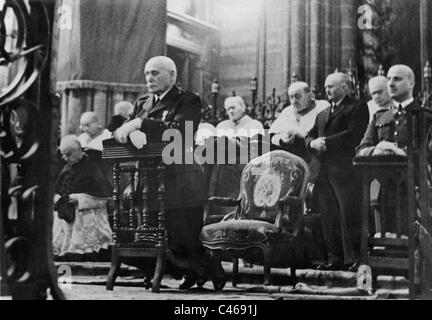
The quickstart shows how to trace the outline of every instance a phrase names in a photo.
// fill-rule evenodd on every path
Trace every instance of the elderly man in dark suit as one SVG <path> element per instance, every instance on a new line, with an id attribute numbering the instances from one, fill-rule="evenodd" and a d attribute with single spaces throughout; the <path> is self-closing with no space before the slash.
<path id="1" fill-rule="evenodd" d="M 175 64 L 170 58 L 163 56 L 150 58 L 145 67 L 145 76 L 150 94 L 140 98 L 135 102 L 133 119 L 115 131 L 114 136 L 118 142 L 125 143 L 128 137 L 137 148 L 141 148 L 148 142 L 161 142 L 163 133 L 168 129 L 174 129 L 181 134 L 182 140 L 177 147 L 181 149 L 183 156 L 182 163 L 171 164 L 167 167 L 166 178 L 166 224 L 168 232 L 168 244 L 173 253 L 183 258 L 190 259 L 206 268 L 210 271 L 215 288 L 221 290 L 225 282 L 221 265 L 213 265 L 204 250 L 199 240 L 199 236 L 203 223 L 203 204 L 208 199 L 203 176 L 198 164 L 184 164 L 188 154 L 193 153 L 193 147 L 186 144 L 188 129 L 192 139 L 198 127 L 200 121 L 202 104 L 200 98 L 194 93 L 181 90 L 175 86 L 177 73 Z M 190 289 L 198 280 L 195 273 L 187 272 L 184 282 L 180 285 L 180 289 Z"/>
<path id="2" fill-rule="evenodd" d="M 360 231 L 361 221 L 360 206 L 361 184 L 354 171 L 352 160 L 355 154 L 355 148 L 359 143 L 367 127 L 369 116 L 367 105 L 349 97 L 349 77 L 343 73 L 335 73 L 328 76 L 325 82 L 325 88 L 331 107 L 319 113 L 314 126 L 306 138 L 306 146 L 319 160 L 321 165 L 314 189 L 314 196 L 321 219 L 328 256 L 328 263 L 318 267 L 325 270 L 355 269 L 360 247 Z"/>

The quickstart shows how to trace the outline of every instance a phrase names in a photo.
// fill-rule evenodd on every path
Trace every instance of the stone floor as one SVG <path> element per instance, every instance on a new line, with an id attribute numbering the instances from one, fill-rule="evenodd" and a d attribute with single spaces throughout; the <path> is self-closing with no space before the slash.
<path id="1" fill-rule="evenodd" d="M 182 291 L 178 289 L 180 281 L 164 276 L 160 293 L 154 293 L 144 288 L 142 275 L 139 270 L 129 266 L 123 266 L 112 292 L 105 289 L 106 278 L 109 268 L 109 263 L 78 262 L 80 263 L 65 262 L 55 264 L 59 270 L 59 283 L 62 288 L 66 298 L 72 300 L 369 300 L 408 299 L 408 289 L 406 279 L 401 277 L 382 276 L 378 277 L 378 287 L 375 292 L 370 293 L 357 289 L 357 279 L 355 273 L 337 271 L 297 270 L 298 283 L 293 287 L 289 280 L 289 269 L 272 269 L 273 286 L 262 286 L 263 270 L 261 266 L 246 267 L 239 265 L 239 284 L 235 287 L 228 281 L 224 289 L 218 292 L 213 289 L 211 282 L 207 282 L 203 288 L 195 287 L 187 291 Z M 229 279 L 231 278 L 232 264 L 225 261 L 223 265 Z M 70 278 L 65 279 L 65 270 L 69 269 Z"/>

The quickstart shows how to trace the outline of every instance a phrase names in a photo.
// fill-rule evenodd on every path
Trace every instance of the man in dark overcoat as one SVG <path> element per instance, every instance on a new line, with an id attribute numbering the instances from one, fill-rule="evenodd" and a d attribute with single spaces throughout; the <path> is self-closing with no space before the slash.
<path id="1" fill-rule="evenodd" d="M 202 172 L 198 164 L 193 163 L 193 138 L 200 122 L 202 105 L 200 97 L 191 92 L 183 91 L 175 86 L 177 74 L 175 63 L 169 58 L 164 56 L 158 56 L 150 59 L 145 66 L 145 75 L 148 88 L 150 93 L 135 101 L 133 119 L 117 129 L 114 135 L 118 142 L 125 143 L 129 139 L 135 147 L 140 148 L 149 142 L 160 142 L 165 132 L 174 139 L 175 152 L 181 151 L 181 159 L 173 164 L 169 163 L 166 170 L 166 224 L 168 232 L 168 244 L 171 251 L 179 257 L 192 260 L 205 268 L 209 268 L 215 288 L 220 289 L 224 285 L 223 270 L 220 266 L 212 266 L 199 240 L 199 235 L 203 225 L 203 205 L 207 198 L 207 192 Z M 188 289 L 194 285 L 198 279 L 196 274 L 187 272 L 184 282 L 180 285 L 180 289 Z M 176 138 L 172 133 L 178 133 Z"/>
<path id="2" fill-rule="evenodd" d="M 354 268 L 357 261 L 360 247 L 361 208 L 361 183 L 354 170 L 352 161 L 355 154 L 355 148 L 359 143 L 367 127 L 369 114 L 366 103 L 360 103 L 349 97 L 350 84 L 348 75 L 341 73 L 335 73 L 328 76 L 325 83 L 325 88 L 331 107 L 318 114 L 315 125 L 306 137 L 306 147 L 320 160 L 320 169 L 314 190 L 314 197 L 321 219 L 328 257 L 327 263 L 318 267 L 325 270 L 337 270 Z"/>

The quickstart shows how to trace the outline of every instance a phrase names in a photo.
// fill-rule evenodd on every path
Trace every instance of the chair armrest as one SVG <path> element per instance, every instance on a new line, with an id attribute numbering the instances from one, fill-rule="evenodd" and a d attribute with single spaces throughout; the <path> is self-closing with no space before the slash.
<path id="1" fill-rule="evenodd" d="M 210 204 L 214 204 L 214 205 L 227 207 L 236 206 L 240 205 L 241 199 L 237 199 L 225 197 L 212 197 L 208 199 L 208 203 Z"/>
<path id="2" fill-rule="evenodd" d="M 286 204 L 288 205 L 293 204 L 300 204 L 302 203 L 302 199 L 300 197 L 290 196 L 289 195 L 279 200 L 279 204 L 283 205 Z"/>

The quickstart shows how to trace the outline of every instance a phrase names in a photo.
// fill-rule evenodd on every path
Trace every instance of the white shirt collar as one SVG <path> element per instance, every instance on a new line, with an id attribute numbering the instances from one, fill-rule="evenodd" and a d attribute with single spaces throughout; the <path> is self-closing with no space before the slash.
<path id="1" fill-rule="evenodd" d="M 393 102 L 397 109 L 400 106 L 398 105 L 402 105 L 403 110 L 404 109 L 415 100 L 414 99 L 412 96 L 410 99 L 403 101 L 405 102 L 399 103 L 395 101 L 393 101 Z"/>
<path id="2" fill-rule="evenodd" d="M 331 105 L 337 106 L 335 107 L 339 106 L 346 97 L 346 95 L 344 96 L 339 100 L 335 103 L 333 104 L 332 102 Z"/>
<path id="3" fill-rule="evenodd" d="M 173 87 L 173 86 L 171 87 L 166 91 L 165 92 L 158 96 L 159 95 L 155 95 L 155 99 L 157 99 L 157 101 L 162 100 Z"/>

